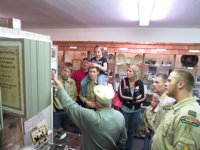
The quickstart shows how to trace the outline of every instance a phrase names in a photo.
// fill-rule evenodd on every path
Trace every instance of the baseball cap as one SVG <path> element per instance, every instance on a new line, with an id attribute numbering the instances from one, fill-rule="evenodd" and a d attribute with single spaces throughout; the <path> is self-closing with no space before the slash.
<path id="1" fill-rule="evenodd" d="M 109 86 L 98 85 L 94 87 L 94 92 L 96 96 L 96 99 L 99 103 L 107 105 L 108 104 L 110 104 L 113 99 L 115 94 L 113 88 Z"/>
<path id="2" fill-rule="evenodd" d="M 105 75 L 109 76 L 110 75 L 106 72 L 105 71 Z"/>
<path id="3" fill-rule="evenodd" d="M 83 61 L 87 60 L 88 61 L 90 62 L 90 58 L 84 58 Z"/>

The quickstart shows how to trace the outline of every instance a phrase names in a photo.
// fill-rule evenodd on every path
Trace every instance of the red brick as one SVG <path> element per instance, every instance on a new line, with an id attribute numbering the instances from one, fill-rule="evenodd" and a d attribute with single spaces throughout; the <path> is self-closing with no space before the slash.
<path id="1" fill-rule="evenodd" d="M 165 49 L 174 49 L 174 46 L 172 45 L 165 45 Z"/>

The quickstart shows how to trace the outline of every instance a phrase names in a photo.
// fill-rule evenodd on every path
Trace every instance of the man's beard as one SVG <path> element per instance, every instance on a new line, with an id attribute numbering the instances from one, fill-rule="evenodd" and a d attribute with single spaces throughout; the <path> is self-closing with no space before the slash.
<path id="1" fill-rule="evenodd" d="M 175 96 L 176 96 L 178 91 L 177 86 L 178 85 L 174 85 L 171 89 L 167 89 L 166 93 L 167 95 L 167 96 L 175 98 Z"/>

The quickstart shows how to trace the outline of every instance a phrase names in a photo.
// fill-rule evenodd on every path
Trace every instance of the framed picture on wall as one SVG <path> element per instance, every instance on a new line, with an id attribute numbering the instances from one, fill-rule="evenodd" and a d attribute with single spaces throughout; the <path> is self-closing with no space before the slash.
<path id="1" fill-rule="evenodd" d="M 58 46 L 56 45 L 52 45 L 51 48 L 51 62 L 57 62 L 58 60 L 57 61 L 58 57 Z"/>
<path id="2" fill-rule="evenodd" d="M 31 138 L 34 145 L 37 145 L 41 143 L 39 142 L 45 141 L 48 136 L 47 130 L 45 125 L 35 130 L 31 131 L 30 135 L 31 133 Z"/>
<path id="3" fill-rule="evenodd" d="M 72 63 L 74 70 L 75 72 L 75 70 L 79 70 L 81 68 L 82 60 L 80 59 L 72 59 Z"/>
<path id="4" fill-rule="evenodd" d="M 200 85 L 200 75 L 197 75 L 196 78 L 196 85 Z"/>
<path id="5" fill-rule="evenodd" d="M 87 55 L 86 52 L 81 52 L 81 56 L 87 57 L 85 56 Z"/>

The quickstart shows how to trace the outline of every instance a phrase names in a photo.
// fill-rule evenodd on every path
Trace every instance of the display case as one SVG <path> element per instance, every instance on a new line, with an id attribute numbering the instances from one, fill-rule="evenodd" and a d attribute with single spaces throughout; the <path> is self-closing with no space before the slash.
<path id="1" fill-rule="evenodd" d="M 195 80 L 195 84 L 193 89 L 192 91 L 192 95 L 197 97 L 197 100 L 200 105 L 200 94 L 199 96 L 200 90 L 200 65 L 198 65 L 198 64 L 199 56 L 197 55 L 187 55 L 187 59 L 186 62 L 183 61 L 183 55 L 176 55 L 176 61 L 174 70 L 185 70 L 191 73 L 193 76 Z M 184 63 L 187 63 L 187 61 L 192 62 L 194 63 L 192 64 L 189 65 L 191 66 L 186 66 L 188 65 Z M 193 56 L 196 56 L 198 59 L 196 60 L 197 59 Z"/>
<path id="2" fill-rule="evenodd" d="M 192 73 L 195 79 L 195 85 L 192 94 L 196 96 L 199 102 L 200 96 L 199 97 L 200 89 L 200 67 L 198 63 L 193 67 L 185 67 L 181 61 L 181 57 L 185 54 L 187 59 L 190 55 L 197 56 L 199 61 L 199 55 L 200 43 L 167 43 L 161 42 L 163 43 L 153 42 L 117 42 L 95 41 L 64 41 L 66 42 L 60 41 L 54 41 L 54 45 L 59 45 L 59 49 L 65 51 L 69 45 L 76 45 L 78 50 L 88 50 L 90 58 L 94 57 L 94 46 L 100 43 L 107 47 L 106 54 L 108 55 L 105 55 L 108 61 L 108 72 L 111 72 L 112 76 L 109 83 L 112 83 L 115 91 L 119 90 L 118 89 L 119 83 L 122 78 L 126 76 L 126 71 L 129 64 L 134 64 L 140 67 L 141 75 L 141 80 L 143 81 L 146 95 L 146 102 L 142 105 L 148 106 L 152 98 L 154 91 L 152 84 L 156 73 L 165 73 L 169 74 L 173 70 L 181 69 L 186 70 Z M 144 137 L 143 128 L 144 124 L 141 118 L 135 135 L 138 137 Z M 190 52 L 190 49 L 198 51 L 196 52 Z M 67 46 L 63 46 L 64 42 Z M 164 51 L 158 51 L 162 49 Z"/>
<path id="3" fill-rule="evenodd" d="M 152 86 L 154 78 L 157 73 L 165 73 L 169 75 L 170 73 L 173 69 L 174 65 L 175 55 L 170 55 L 152 54 L 146 54 L 144 55 L 145 57 L 144 61 L 143 73 L 142 80 L 144 84 L 145 91 L 147 95 L 147 101 L 150 102 L 151 100 L 151 96 L 154 92 L 153 93 L 154 89 L 153 86 Z"/>
<path id="4" fill-rule="evenodd" d="M 107 58 L 107 71 L 106 71 L 109 75 L 109 79 L 108 83 L 112 84 L 114 87 L 114 83 L 115 69 L 115 53 L 110 52 L 106 52 L 104 56 Z"/>
<path id="5" fill-rule="evenodd" d="M 165 73 L 169 75 L 173 70 L 186 70 L 190 72 L 194 77 L 195 81 L 195 85 L 192 94 L 197 97 L 197 100 L 200 104 L 200 65 L 199 67 L 197 62 L 193 67 L 187 67 L 182 64 L 181 59 L 182 55 L 172 55 L 152 54 L 144 54 L 142 59 L 141 57 L 141 63 L 133 63 L 135 62 L 130 60 L 131 57 L 137 56 L 137 54 L 127 53 L 116 53 L 115 77 L 115 81 L 114 86 L 116 92 L 118 89 L 119 83 L 122 78 L 126 77 L 126 71 L 129 65 L 135 64 L 136 65 L 140 68 L 141 76 L 141 80 L 143 81 L 146 95 L 146 103 L 143 104 L 149 106 L 151 100 L 154 93 L 154 89 L 152 85 L 156 74 L 159 73 Z M 142 106 L 141 111 L 140 119 L 136 130 L 135 136 L 138 137 L 145 137 L 145 125 L 142 118 L 143 117 L 143 113 L 146 106 Z M 125 60 L 130 59 L 129 62 Z"/>
<path id="6" fill-rule="evenodd" d="M 143 56 L 141 55 L 130 53 L 116 53 L 115 63 L 116 65 L 115 64 L 115 69 L 114 69 L 115 71 L 114 82 L 115 80 L 114 85 L 114 90 L 117 91 L 118 91 L 119 83 L 121 79 L 126 77 L 127 75 L 127 70 L 128 66 L 134 64 L 138 66 L 140 71 L 140 79 L 141 77 L 142 68 Z"/>
<path id="7" fill-rule="evenodd" d="M 58 132 L 58 130 L 54 129 L 49 132 L 48 136 L 45 141 L 41 142 L 39 142 L 41 143 L 34 146 L 33 144 L 29 146 L 25 146 L 20 149 L 21 150 L 25 150 L 29 148 L 29 149 L 46 150 L 55 150 L 59 149 L 64 150 L 80 150 L 81 144 L 81 137 L 83 137 L 79 134 L 76 134 L 69 132 L 64 131 L 62 134 L 62 136 L 60 137 L 57 136 Z"/>

